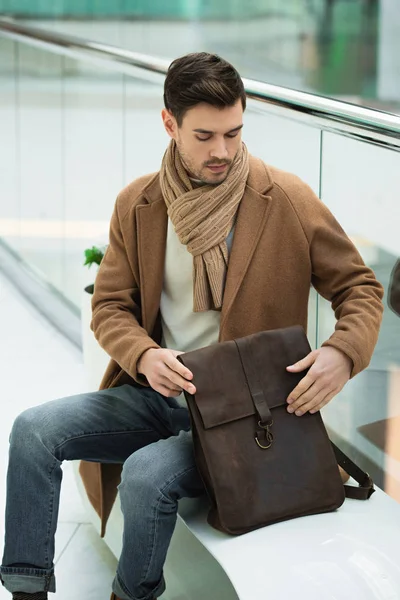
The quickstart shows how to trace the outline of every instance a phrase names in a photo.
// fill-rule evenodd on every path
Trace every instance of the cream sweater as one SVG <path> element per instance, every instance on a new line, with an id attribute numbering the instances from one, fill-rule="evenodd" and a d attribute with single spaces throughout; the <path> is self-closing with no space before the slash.
<path id="1" fill-rule="evenodd" d="M 187 352 L 218 342 L 220 321 L 220 311 L 193 312 L 193 257 L 188 251 L 186 245 L 182 245 L 169 218 L 168 225 L 163 286 L 160 307 L 163 336 L 161 346 L 171 349 Z M 227 237 L 228 253 L 231 248 L 234 228 Z M 183 394 L 177 398 L 181 404 L 186 405 Z"/>

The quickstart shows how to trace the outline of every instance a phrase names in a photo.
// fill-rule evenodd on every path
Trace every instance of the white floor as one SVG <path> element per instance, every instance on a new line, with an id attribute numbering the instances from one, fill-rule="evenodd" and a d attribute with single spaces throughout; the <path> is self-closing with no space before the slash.
<path id="1" fill-rule="evenodd" d="M 0 537 L 3 541 L 4 527 L 5 488 L 9 434 L 14 418 L 24 409 L 52 399 L 85 391 L 85 381 L 81 354 L 44 320 L 20 295 L 0 273 L 0 350 L 2 405 L 0 425 Z M 108 600 L 117 562 L 86 517 L 73 475 L 71 465 L 65 462 L 59 521 L 56 537 L 56 559 L 57 593 L 50 596 L 58 600 L 84 599 L 89 600 Z M 11 597 L 0 585 L 0 600 Z"/>

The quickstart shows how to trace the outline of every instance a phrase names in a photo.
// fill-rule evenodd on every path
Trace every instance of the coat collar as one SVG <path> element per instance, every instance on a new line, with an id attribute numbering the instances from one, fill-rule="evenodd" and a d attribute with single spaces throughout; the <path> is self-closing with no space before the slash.
<path id="1" fill-rule="evenodd" d="M 265 195 L 273 186 L 273 181 L 267 166 L 258 158 L 250 157 L 250 171 L 243 198 L 240 203 L 228 269 L 221 316 L 220 339 L 223 339 L 223 332 L 229 316 L 230 310 L 239 290 L 266 223 L 270 210 L 271 198 Z M 151 178 L 142 193 L 146 203 L 137 207 L 139 261 L 141 273 L 142 318 L 144 327 L 151 332 L 158 314 L 162 290 L 168 218 L 166 205 L 162 195 L 158 173 Z"/>

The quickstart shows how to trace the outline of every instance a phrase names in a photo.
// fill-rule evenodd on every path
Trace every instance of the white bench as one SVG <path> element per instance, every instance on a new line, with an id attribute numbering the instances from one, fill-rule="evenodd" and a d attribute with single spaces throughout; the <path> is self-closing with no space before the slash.
<path id="1" fill-rule="evenodd" d="M 278 600 L 400 600 L 400 506 L 379 489 L 368 501 L 347 500 L 337 512 L 295 519 L 270 526 L 241 536 L 233 537 L 220 533 L 209 526 L 206 521 L 207 508 L 203 501 L 181 500 L 177 523 L 165 564 L 166 591 L 162 598 L 166 600 L 253 600 L 257 599 Z M 116 557 L 120 555 L 123 522 L 118 499 L 109 518 L 105 541 Z M 75 470 L 79 488 L 91 519 L 99 532 L 100 520 L 88 501 L 75 464 Z"/>

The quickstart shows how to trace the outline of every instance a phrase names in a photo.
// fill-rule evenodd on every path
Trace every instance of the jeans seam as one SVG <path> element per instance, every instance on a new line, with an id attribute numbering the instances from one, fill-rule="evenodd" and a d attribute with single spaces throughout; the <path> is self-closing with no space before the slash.
<path id="1" fill-rule="evenodd" d="M 154 553 L 155 544 L 157 538 L 159 506 L 163 498 L 168 500 L 164 493 L 178 478 L 188 473 L 192 470 L 196 469 L 195 465 L 190 467 L 183 470 L 177 474 L 169 481 L 159 490 L 160 494 L 156 505 L 154 508 L 155 513 L 155 517 L 153 520 L 153 526 L 150 532 L 149 540 L 151 537 L 153 542 L 149 544 L 150 548 L 149 556 L 145 567 L 145 571 L 143 579 L 145 580 L 149 573 L 150 567 Z"/>
<path id="2" fill-rule="evenodd" d="M 53 449 L 53 454 L 65 444 L 65 443 L 82 438 L 94 436 L 99 435 L 106 435 L 104 436 L 112 435 L 116 435 L 136 433 L 153 433 L 155 429 L 134 429 L 132 430 L 126 430 L 107 432 L 97 431 L 88 433 L 84 433 L 77 435 L 65 438 L 63 441 L 56 445 Z"/>
<path id="3" fill-rule="evenodd" d="M 52 478 L 52 474 L 53 474 L 58 462 L 55 458 L 53 464 L 49 472 L 49 480 L 51 491 L 49 507 L 47 527 L 47 530 L 45 546 L 45 562 L 47 566 L 49 563 L 49 557 L 48 557 L 50 537 L 51 527 L 53 515 L 54 507 L 54 498 L 55 494 L 54 485 Z"/>
<path id="4" fill-rule="evenodd" d="M 32 567 L 16 567 L 0 566 L 0 574 L 9 575 L 16 575 L 38 577 L 43 577 L 50 576 L 50 577 L 54 575 L 54 568 L 48 569 L 44 569 Z M 0 579 L 2 579 L 1 575 L 0 575 Z"/>

